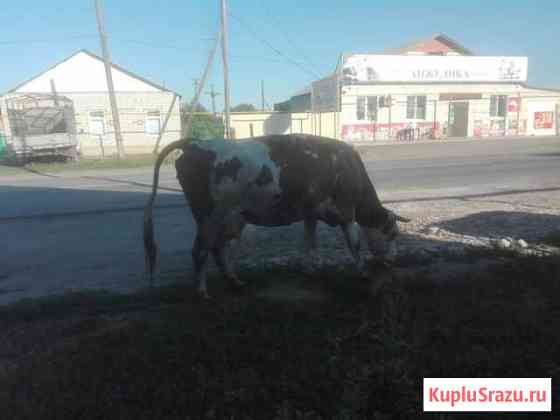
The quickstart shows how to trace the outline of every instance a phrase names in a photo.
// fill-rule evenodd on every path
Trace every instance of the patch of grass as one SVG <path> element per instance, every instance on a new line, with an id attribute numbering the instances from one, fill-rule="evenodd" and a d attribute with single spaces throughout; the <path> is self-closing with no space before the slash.
<path id="1" fill-rule="evenodd" d="M 26 172 L 20 167 L 8 165 L 0 162 L 0 176 L 8 176 L 21 174 Z"/>
<path id="2" fill-rule="evenodd" d="M 553 409 L 558 409 L 560 370 L 560 260 L 556 258 L 524 258 L 489 272 L 470 272 L 464 279 L 438 285 L 425 276 L 406 282 L 399 280 L 385 286 L 377 296 L 368 295 L 368 283 L 351 276 L 326 272 L 308 276 L 288 271 L 244 273 L 249 284 L 246 292 L 232 295 L 218 279 L 210 279 L 212 301 L 201 301 L 188 287 L 164 287 L 128 296 L 97 292 L 24 302 L 0 310 L 0 343 L 16 343 L 17 332 L 38 325 L 43 333 L 56 320 L 59 333 L 51 335 L 58 345 L 37 351 L 3 371 L 0 358 L 0 405 L 3 417 L 16 419 L 101 418 L 140 419 L 210 419 L 231 418 L 254 419 L 412 419 L 420 415 L 422 377 L 553 377 Z M 324 292 L 325 300 L 275 300 L 256 296 L 278 283 Z"/>
<path id="3" fill-rule="evenodd" d="M 146 155 L 132 155 L 128 156 L 124 159 L 120 160 L 113 157 L 102 159 L 98 159 L 84 158 L 76 162 L 53 162 L 49 163 L 45 162 L 37 162 L 26 165 L 29 169 L 40 172 L 55 173 L 66 171 L 75 171 L 101 169 L 126 169 L 153 166 L 155 159 L 154 155 L 148 154 Z"/>

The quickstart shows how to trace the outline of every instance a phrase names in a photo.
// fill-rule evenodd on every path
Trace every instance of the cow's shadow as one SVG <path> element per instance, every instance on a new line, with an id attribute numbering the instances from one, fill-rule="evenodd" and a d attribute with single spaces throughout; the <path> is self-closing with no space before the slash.
<path id="1" fill-rule="evenodd" d="M 560 216 L 552 214 L 537 214 L 524 212 L 492 211 L 486 211 L 473 214 L 458 218 L 432 224 L 431 226 L 441 228 L 453 233 L 461 235 L 466 235 L 478 237 L 504 237 L 521 238 L 526 240 L 535 241 L 541 239 L 544 233 L 560 229 Z"/>

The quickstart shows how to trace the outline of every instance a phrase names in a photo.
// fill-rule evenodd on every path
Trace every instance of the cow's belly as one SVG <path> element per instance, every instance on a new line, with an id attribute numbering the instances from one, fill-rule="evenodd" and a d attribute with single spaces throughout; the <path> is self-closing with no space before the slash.
<path id="1" fill-rule="evenodd" d="M 261 226 L 267 226 L 271 227 L 276 226 L 283 226 L 298 222 L 303 220 L 303 211 L 295 207 L 285 208 L 272 207 L 268 208 L 247 208 L 242 211 L 242 214 L 245 220 L 249 223 Z"/>

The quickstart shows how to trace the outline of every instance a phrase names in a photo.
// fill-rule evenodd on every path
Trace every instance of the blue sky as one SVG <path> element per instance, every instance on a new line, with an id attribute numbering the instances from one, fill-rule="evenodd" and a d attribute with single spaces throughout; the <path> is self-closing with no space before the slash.
<path id="1" fill-rule="evenodd" d="M 260 106 L 260 81 L 264 79 L 266 100 L 270 105 L 287 98 L 319 76 L 325 76 L 334 69 L 338 55 L 342 52 L 376 52 L 440 32 L 445 33 L 476 53 L 484 55 L 520 55 L 529 57 L 529 83 L 540 86 L 560 88 L 560 0 L 523 1 L 519 0 L 460 0 L 453 2 L 446 0 L 401 1 L 397 0 L 286 0 L 273 2 L 264 0 L 229 0 L 230 69 L 232 104 L 247 102 Z M 188 99 L 193 93 L 192 79 L 201 75 L 219 22 L 219 0 L 175 0 L 171 1 L 125 0 L 103 0 L 107 30 L 112 57 L 115 63 L 178 92 Z M 21 0 L 14 2 L 5 2 L 0 9 L 2 28 L 0 39 L 0 93 L 11 88 L 82 48 L 100 54 L 93 0 L 60 1 Z M 221 59 L 214 64 L 209 81 L 222 93 Z M 205 95 L 202 102 L 207 106 L 209 97 Z M 218 104 L 221 109 L 223 97 L 218 97 Z"/>

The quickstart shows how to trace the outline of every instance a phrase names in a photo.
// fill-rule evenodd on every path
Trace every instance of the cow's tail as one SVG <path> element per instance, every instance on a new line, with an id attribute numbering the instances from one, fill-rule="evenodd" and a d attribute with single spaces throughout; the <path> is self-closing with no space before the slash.
<path id="1" fill-rule="evenodd" d="M 157 245 L 154 239 L 153 220 L 153 204 L 156 196 L 159 179 L 159 171 L 162 164 L 166 157 L 173 151 L 181 148 L 186 144 L 187 140 L 183 139 L 171 143 L 162 150 L 156 160 L 154 168 L 153 182 L 152 191 L 144 211 L 144 225 L 143 234 L 145 253 L 145 257 L 146 271 L 149 275 L 151 287 L 153 284 L 153 275 L 156 263 L 157 263 L 158 251 Z"/>

